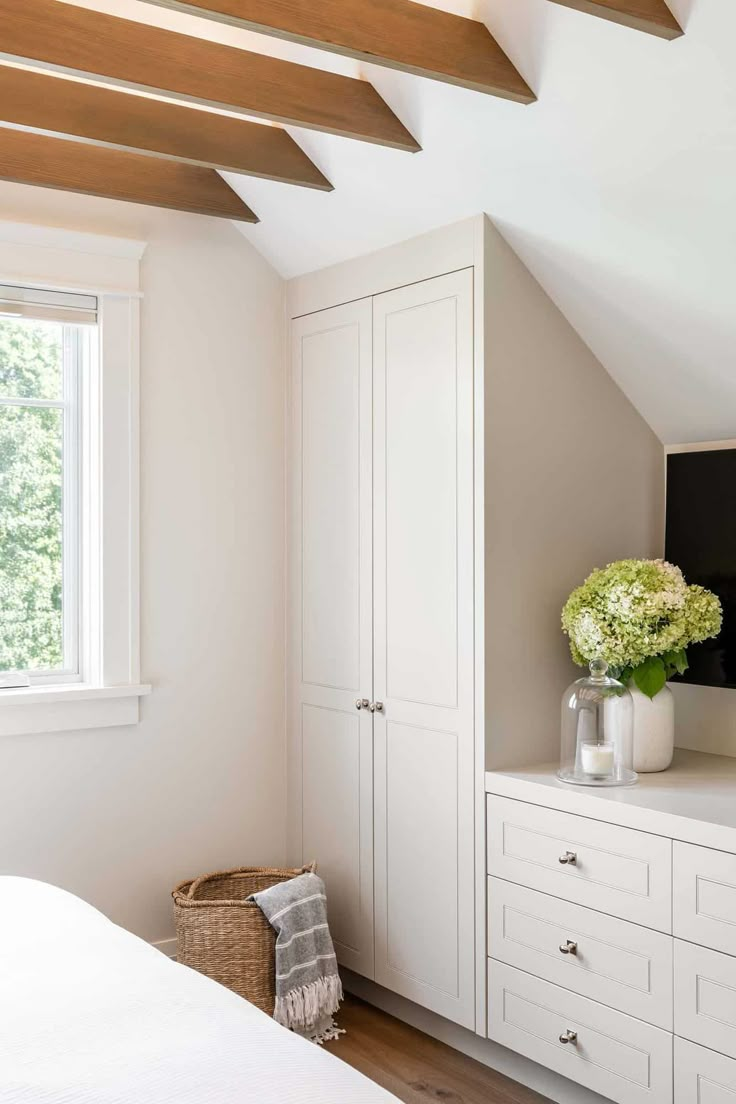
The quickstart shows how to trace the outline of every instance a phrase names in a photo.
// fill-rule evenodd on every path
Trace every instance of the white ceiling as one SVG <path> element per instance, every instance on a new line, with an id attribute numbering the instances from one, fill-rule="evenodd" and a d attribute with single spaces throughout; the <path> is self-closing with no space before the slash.
<path id="1" fill-rule="evenodd" d="M 701 441 L 736 437 L 736 0 L 668 0 L 687 33 L 672 43 L 540 0 L 424 0 L 434 6 L 483 19 L 539 96 L 539 103 L 527 107 L 180 15 L 134 0 L 75 0 L 81 5 L 370 79 L 425 148 L 416 156 L 296 129 L 290 132 L 337 186 L 331 195 L 231 175 L 227 178 L 263 220 L 243 233 L 285 278 L 319 268 L 485 210 L 664 442 Z"/>

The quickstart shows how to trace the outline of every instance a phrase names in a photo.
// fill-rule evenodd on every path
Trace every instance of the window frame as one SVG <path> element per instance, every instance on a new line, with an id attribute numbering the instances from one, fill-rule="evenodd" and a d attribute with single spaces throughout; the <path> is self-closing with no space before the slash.
<path id="1" fill-rule="evenodd" d="M 79 672 L 34 672 L 31 687 L 0 690 L 0 735 L 41 733 L 134 724 L 139 721 L 139 701 L 152 689 L 140 681 L 139 628 L 139 316 L 140 304 L 139 265 L 146 243 L 39 227 L 0 222 L 0 283 L 98 296 L 98 325 L 87 333 L 92 369 L 76 382 L 78 422 L 68 430 L 77 435 L 76 461 L 79 466 L 79 573 L 77 577 L 79 620 Z"/>
<path id="2" fill-rule="evenodd" d="M 61 681 L 82 682 L 81 650 L 82 602 L 81 555 L 82 503 L 81 487 L 83 458 L 81 446 L 82 392 L 82 374 L 85 366 L 92 369 L 94 357 L 91 333 L 77 327 L 72 330 L 64 328 L 63 398 L 64 406 L 63 447 L 62 508 L 62 626 L 65 669 L 47 673 L 37 672 L 29 676 L 32 684 L 57 683 Z M 86 366 L 83 361 L 82 342 L 88 345 Z M 67 349 L 67 341 L 72 347 Z"/>

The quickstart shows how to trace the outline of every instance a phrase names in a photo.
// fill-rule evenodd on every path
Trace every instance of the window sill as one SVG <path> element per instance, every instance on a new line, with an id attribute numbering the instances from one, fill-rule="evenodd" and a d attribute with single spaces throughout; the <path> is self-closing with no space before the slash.
<path id="1" fill-rule="evenodd" d="M 151 685 L 96 686 L 80 683 L 0 690 L 0 736 L 33 734 L 138 724 L 140 698 L 151 693 Z"/>

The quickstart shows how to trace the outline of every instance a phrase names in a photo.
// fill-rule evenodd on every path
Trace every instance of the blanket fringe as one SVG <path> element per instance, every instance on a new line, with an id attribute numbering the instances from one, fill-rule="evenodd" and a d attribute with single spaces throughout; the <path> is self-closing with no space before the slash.
<path id="1" fill-rule="evenodd" d="M 309 1036 L 310 1041 L 321 1045 L 327 1042 L 336 1040 L 341 1036 L 346 1034 L 345 1029 L 339 1028 L 333 1019 L 325 1029 L 314 1035 Z"/>
<path id="2" fill-rule="evenodd" d="M 343 994 L 342 984 L 338 973 L 318 979 L 310 984 L 292 989 L 285 996 L 276 998 L 274 1013 L 274 1019 L 283 1026 L 309 1036 L 313 1041 L 321 1043 L 335 1038 L 344 1033 L 338 1029 L 334 1023 L 328 1023 L 323 1029 L 321 1022 L 337 1013 Z M 311 1035 L 311 1029 L 317 1029 L 315 1035 Z"/>

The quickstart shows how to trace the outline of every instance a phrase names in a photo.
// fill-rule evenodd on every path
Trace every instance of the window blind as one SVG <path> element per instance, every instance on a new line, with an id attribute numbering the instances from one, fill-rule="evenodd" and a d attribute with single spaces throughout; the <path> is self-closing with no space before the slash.
<path id="1" fill-rule="evenodd" d="M 19 286 L 0 284 L 0 318 L 27 318 L 45 321 L 57 321 L 73 324 L 96 325 L 98 313 L 98 301 L 96 296 L 77 293 L 60 292 Z"/>

